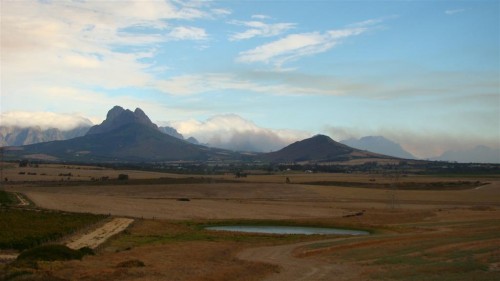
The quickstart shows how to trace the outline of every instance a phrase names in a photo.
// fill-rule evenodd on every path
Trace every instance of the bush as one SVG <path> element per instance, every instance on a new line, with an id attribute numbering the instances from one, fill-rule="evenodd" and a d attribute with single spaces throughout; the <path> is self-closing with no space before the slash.
<path id="1" fill-rule="evenodd" d="M 129 178 L 130 177 L 126 174 L 119 174 L 118 176 L 118 180 L 128 180 Z"/>
<path id="2" fill-rule="evenodd" d="M 144 267 L 145 265 L 142 261 L 135 259 L 134 260 L 130 260 L 122 262 L 116 265 L 116 267 L 126 268 L 137 267 Z"/>
<path id="3" fill-rule="evenodd" d="M 84 255 L 95 255 L 95 253 L 91 248 L 87 247 L 83 247 L 78 250 L 78 251 Z"/>
<path id="4" fill-rule="evenodd" d="M 40 246 L 27 250 L 23 252 L 17 257 L 16 261 L 51 261 L 66 260 L 81 259 L 85 255 L 84 251 L 80 251 L 71 249 L 66 246 L 62 245 L 54 244 L 49 245 L 44 245 Z"/>

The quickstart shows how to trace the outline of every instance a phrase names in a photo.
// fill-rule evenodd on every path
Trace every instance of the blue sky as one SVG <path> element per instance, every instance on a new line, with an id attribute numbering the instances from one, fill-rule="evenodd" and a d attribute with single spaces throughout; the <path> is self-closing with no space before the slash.
<path id="1" fill-rule="evenodd" d="M 449 149 L 465 149 L 479 144 L 500 149 L 500 5 L 497 1 L 297 1 L 30 1 L 2 2 L 1 112 L 12 117 L 21 112 L 66 114 L 85 117 L 99 123 L 111 107 L 117 105 L 133 109 L 140 106 L 157 124 L 170 124 L 186 135 L 193 135 L 206 141 L 222 134 L 266 132 L 285 143 L 318 133 L 328 134 L 337 140 L 368 135 L 383 135 L 403 145 L 407 150 L 420 157 L 434 157 Z"/>

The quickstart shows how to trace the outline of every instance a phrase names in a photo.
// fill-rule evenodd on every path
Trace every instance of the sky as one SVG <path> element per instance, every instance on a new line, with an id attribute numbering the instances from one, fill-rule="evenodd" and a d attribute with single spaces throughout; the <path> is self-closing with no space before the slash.
<path id="1" fill-rule="evenodd" d="M 116 105 L 131 109 L 142 108 L 156 124 L 173 126 L 183 135 L 196 137 L 203 142 L 229 142 L 236 139 L 251 141 L 257 150 L 274 150 L 291 142 L 317 134 L 327 134 L 337 141 L 371 135 L 380 135 L 399 143 L 408 151 L 420 158 L 435 157 L 447 150 L 467 149 L 480 145 L 500 149 L 500 1 L 484 1 L 367 1 L 257 1 L 110 1 L 1 1 L 1 78 L 0 121 L 4 124 L 38 124 L 42 126 L 68 128 L 86 118 L 97 124 L 105 118 L 107 111 Z"/>

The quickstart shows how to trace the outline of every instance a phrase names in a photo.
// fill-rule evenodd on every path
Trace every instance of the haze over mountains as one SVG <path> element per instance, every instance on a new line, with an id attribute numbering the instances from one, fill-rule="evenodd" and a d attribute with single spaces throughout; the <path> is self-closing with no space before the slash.
<path id="1" fill-rule="evenodd" d="M 351 147 L 359 149 L 396 157 L 406 159 L 417 159 L 412 154 L 402 148 L 401 145 L 385 138 L 382 136 L 367 136 L 359 139 L 355 139 L 353 138 L 341 141 L 340 142 Z"/>
<path id="2" fill-rule="evenodd" d="M 187 123 L 172 123 L 172 127 L 168 126 L 160 127 L 153 123 L 147 115 L 139 108 L 134 111 L 126 110 L 117 105 L 108 112 L 107 117 L 100 125 L 91 127 L 91 123 L 88 119 L 80 118 L 75 121 L 60 120 L 66 124 L 71 123 L 77 127 L 64 126 L 65 129 L 53 128 L 42 122 L 43 127 L 29 123 L 30 127 L 20 127 L 19 121 L 15 124 L 7 117 L 0 127 L 0 146 L 16 146 L 60 140 L 64 140 L 111 131 L 129 123 L 139 124 L 167 135 L 196 144 L 201 143 L 191 136 L 185 140 L 183 135 L 176 130 L 175 126 L 189 132 L 186 128 L 196 128 L 191 133 L 196 133 L 203 138 L 202 142 L 207 146 L 239 151 L 260 152 L 276 151 L 293 142 L 292 136 L 287 142 L 287 132 L 278 132 L 260 128 L 253 123 L 233 114 L 213 117 L 205 122 L 191 121 Z M 405 159 L 417 159 L 412 154 L 402 148 L 400 144 L 396 143 L 381 136 L 369 136 L 358 139 L 351 138 L 340 142 L 352 148 Z M 500 163 L 500 150 L 496 150 L 483 146 L 479 146 L 469 150 L 448 151 L 437 157 L 431 158 L 430 160 L 488 163 Z M 58 121 L 52 116 L 48 116 L 52 122 Z M 9 126 L 4 126 L 6 122 Z"/>

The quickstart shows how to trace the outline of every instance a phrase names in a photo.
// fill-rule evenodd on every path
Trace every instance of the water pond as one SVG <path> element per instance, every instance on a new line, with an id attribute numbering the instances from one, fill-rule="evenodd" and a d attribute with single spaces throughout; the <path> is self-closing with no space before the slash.
<path id="1" fill-rule="evenodd" d="M 211 226 L 204 229 L 211 230 L 224 231 L 241 232 L 254 233 L 277 234 L 294 234 L 311 235 L 315 234 L 326 235 L 369 235 L 369 232 L 365 231 L 331 228 L 308 227 L 294 226 Z"/>

